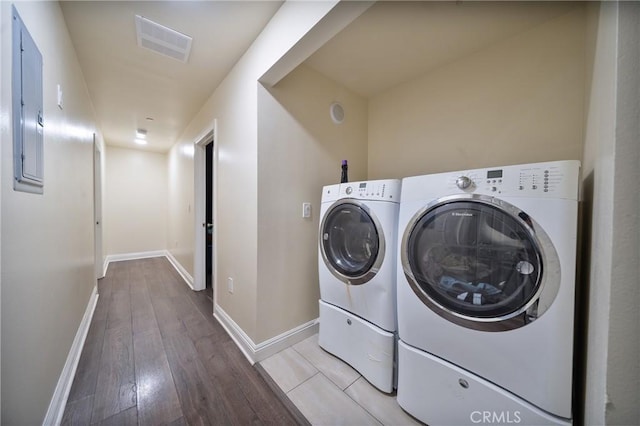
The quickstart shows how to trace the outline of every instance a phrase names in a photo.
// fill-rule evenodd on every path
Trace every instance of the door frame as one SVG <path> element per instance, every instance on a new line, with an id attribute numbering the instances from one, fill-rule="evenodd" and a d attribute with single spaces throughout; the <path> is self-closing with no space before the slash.
<path id="1" fill-rule="evenodd" d="M 209 143 L 213 143 L 212 182 L 213 223 L 216 223 L 217 211 L 216 207 L 217 203 L 217 169 L 218 149 L 216 141 L 217 128 L 217 120 L 214 120 L 211 126 L 206 129 L 195 139 L 194 146 L 194 267 L 194 276 L 193 289 L 197 291 L 204 290 L 206 286 L 206 239 L 203 230 L 206 226 L 206 213 L 205 209 L 206 195 L 206 148 Z M 217 237 L 214 225 L 212 239 L 212 286 L 215 290 L 216 284 L 217 254 L 216 256 Z M 214 304 L 216 297 L 216 291 L 214 291 Z"/>
<path id="2" fill-rule="evenodd" d="M 102 169 L 102 149 L 96 138 L 95 132 L 93 135 L 93 145 L 94 151 L 93 155 L 94 193 L 94 251 L 95 273 L 96 279 L 104 278 L 105 272 L 103 242 L 103 216 L 102 207 L 103 203 L 102 194 Z"/>

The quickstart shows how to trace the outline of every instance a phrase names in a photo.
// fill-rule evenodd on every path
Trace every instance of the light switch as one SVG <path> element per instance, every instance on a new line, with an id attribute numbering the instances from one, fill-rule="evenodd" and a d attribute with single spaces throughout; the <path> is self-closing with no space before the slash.
<path id="1" fill-rule="evenodd" d="M 303 203 L 302 212 L 302 217 L 305 218 L 310 218 L 311 216 L 311 203 L 307 202 L 305 202 Z"/>

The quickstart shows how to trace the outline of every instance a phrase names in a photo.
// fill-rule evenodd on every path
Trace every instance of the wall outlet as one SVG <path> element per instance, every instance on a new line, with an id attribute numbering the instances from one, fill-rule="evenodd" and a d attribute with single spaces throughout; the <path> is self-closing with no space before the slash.
<path id="1" fill-rule="evenodd" d="M 229 293 L 233 293 L 234 291 L 234 287 L 233 278 L 229 277 L 228 278 L 227 282 L 228 286 L 228 291 Z"/>

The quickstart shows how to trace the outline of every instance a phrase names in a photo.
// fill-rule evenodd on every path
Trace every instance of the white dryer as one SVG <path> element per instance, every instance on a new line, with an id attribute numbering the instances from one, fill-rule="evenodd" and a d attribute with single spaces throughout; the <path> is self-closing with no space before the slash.
<path id="1" fill-rule="evenodd" d="M 384 392 L 392 392 L 394 383 L 395 340 L 397 325 L 395 284 L 396 270 L 397 223 L 400 193 L 400 180 L 378 180 L 374 181 L 354 182 L 323 187 L 319 234 L 319 258 L 320 312 L 319 343 L 321 347 L 345 361 L 357 370 L 371 383 Z"/>
<path id="2" fill-rule="evenodd" d="M 398 285 L 398 402 L 409 413 L 428 424 L 455 425 L 486 423 L 569 424 L 572 418 L 572 384 L 578 192 L 580 162 L 561 161 L 455 172 L 405 178 L 402 182 L 402 200 L 399 216 Z"/>

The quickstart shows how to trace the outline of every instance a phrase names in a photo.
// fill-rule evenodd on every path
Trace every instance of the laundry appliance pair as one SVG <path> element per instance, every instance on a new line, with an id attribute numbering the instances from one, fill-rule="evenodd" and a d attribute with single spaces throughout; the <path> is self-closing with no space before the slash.
<path id="1" fill-rule="evenodd" d="M 571 424 L 571 412 L 579 161 L 563 161 L 471 170 L 405 178 L 400 181 L 371 181 L 329 186 L 323 189 L 319 238 L 320 306 L 319 345 L 356 368 L 363 376 L 382 391 L 391 392 L 394 387 L 394 358 L 397 363 L 397 399 L 402 409 L 428 424 L 450 425 L 488 423 Z"/>

